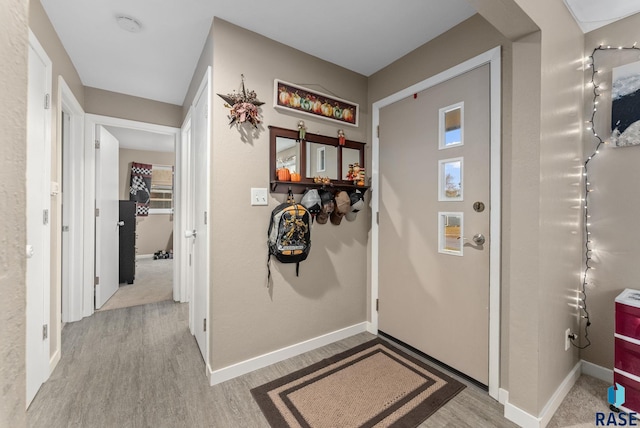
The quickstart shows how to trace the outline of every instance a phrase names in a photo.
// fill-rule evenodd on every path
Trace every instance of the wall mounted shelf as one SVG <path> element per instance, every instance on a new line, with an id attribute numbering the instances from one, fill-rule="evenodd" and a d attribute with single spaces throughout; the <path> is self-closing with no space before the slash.
<path id="1" fill-rule="evenodd" d="M 365 191 L 371 186 L 362 186 L 354 185 L 352 180 L 346 180 L 350 164 L 358 164 L 364 170 L 364 143 L 346 140 L 341 145 L 338 138 L 310 133 L 306 133 L 304 140 L 300 140 L 299 131 L 295 130 L 269 126 L 270 132 L 270 189 L 272 193 L 287 193 L 290 188 L 295 193 L 302 193 L 307 189 L 319 189 L 323 188 L 337 191 L 341 190 L 352 191 L 358 189 Z M 301 175 L 301 181 L 288 181 L 276 180 L 278 168 L 286 168 Z M 315 183 L 313 177 L 327 177 L 332 181 L 328 184 Z"/>

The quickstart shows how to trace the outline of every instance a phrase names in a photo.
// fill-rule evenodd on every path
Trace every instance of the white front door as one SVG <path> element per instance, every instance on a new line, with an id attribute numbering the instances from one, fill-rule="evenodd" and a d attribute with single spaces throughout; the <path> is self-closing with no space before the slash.
<path id="1" fill-rule="evenodd" d="M 193 319 L 193 333 L 206 363 L 207 361 L 207 330 L 208 322 L 207 318 L 208 304 L 209 270 L 208 212 L 209 198 L 209 140 L 210 136 L 209 129 L 209 79 L 207 74 L 195 100 L 192 121 L 193 139 L 192 137 L 194 175 L 193 190 L 193 223 L 195 232 L 193 254 L 194 285 L 192 299 Z"/>
<path id="2" fill-rule="evenodd" d="M 96 206 L 97 210 L 96 223 L 96 252 L 95 269 L 97 280 L 95 291 L 95 309 L 101 308 L 118 289 L 119 285 L 119 208 L 118 177 L 119 143 L 117 139 L 102 126 L 98 125 L 96 132 L 99 142 L 99 147 L 96 151 Z"/>
<path id="3" fill-rule="evenodd" d="M 489 384 L 489 258 L 491 241 L 490 224 L 490 66 L 486 64 L 380 109 L 379 299 L 379 330 L 393 336 L 485 385 Z"/>
<path id="4" fill-rule="evenodd" d="M 26 401 L 28 407 L 42 384 L 49 377 L 49 330 L 50 261 L 51 257 L 50 238 L 50 184 L 51 140 L 50 125 L 51 115 L 49 94 L 51 89 L 51 62 L 34 36 L 30 34 L 28 89 L 28 110 L 26 180 L 27 228 L 26 297 Z"/>

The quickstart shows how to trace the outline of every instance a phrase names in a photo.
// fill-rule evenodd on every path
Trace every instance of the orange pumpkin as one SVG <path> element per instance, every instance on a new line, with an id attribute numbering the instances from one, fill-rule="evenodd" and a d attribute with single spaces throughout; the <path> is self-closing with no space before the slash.
<path id="1" fill-rule="evenodd" d="M 282 168 L 277 171 L 278 180 L 283 181 L 290 181 L 291 177 L 291 176 L 290 172 L 288 168 Z"/>
<path id="2" fill-rule="evenodd" d="M 301 175 L 298 173 L 291 173 L 290 176 L 290 180 L 293 182 L 297 182 L 301 181 Z"/>

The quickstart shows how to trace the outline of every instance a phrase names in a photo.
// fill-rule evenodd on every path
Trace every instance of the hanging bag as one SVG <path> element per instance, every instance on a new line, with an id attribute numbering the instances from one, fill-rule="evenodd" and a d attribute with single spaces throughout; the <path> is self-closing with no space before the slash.
<path id="1" fill-rule="evenodd" d="M 282 263 L 296 263 L 296 277 L 299 273 L 299 263 L 307 258 L 310 250 L 310 227 L 311 217 L 308 211 L 303 205 L 296 203 L 291 190 L 289 190 L 287 201 L 281 204 L 272 211 L 268 232 L 268 249 L 269 253 L 268 258 L 267 265 L 269 273 L 268 278 L 271 276 L 269 263 L 272 255 Z"/>

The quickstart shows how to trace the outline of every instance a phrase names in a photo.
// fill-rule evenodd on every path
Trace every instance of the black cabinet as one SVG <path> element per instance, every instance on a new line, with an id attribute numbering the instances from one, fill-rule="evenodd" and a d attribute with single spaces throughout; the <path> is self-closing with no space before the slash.
<path id="1" fill-rule="evenodd" d="M 128 201 L 120 200 L 119 205 L 119 283 L 133 284 L 135 275 L 135 261 L 136 251 L 135 247 L 136 235 L 136 219 L 135 215 L 136 209 L 136 203 L 133 201 Z"/>

